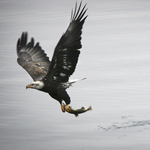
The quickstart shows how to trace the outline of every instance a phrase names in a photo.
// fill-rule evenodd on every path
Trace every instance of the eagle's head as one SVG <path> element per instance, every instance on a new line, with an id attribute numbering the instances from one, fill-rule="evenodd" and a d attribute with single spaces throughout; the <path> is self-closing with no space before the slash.
<path id="1" fill-rule="evenodd" d="M 26 88 L 27 90 L 27 88 L 31 88 L 39 90 L 43 88 L 44 87 L 44 83 L 41 81 L 37 81 L 33 82 L 27 85 Z"/>

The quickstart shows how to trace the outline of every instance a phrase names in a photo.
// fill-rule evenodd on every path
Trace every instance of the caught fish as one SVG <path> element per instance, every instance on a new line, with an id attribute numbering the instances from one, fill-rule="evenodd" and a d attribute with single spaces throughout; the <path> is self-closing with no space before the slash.
<path id="1" fill-rule="evenodd" d="M 87 111 L 92 110 L 92 107 L 90 105 L 89 107 L 85 109 L 86 108 L 82 107 L 79 109 L 74 109 L 70 106 L 66 105 L 65 111 L 71 114 L 73 114 L 77 117 L 79 114 L 87 112 Z"/>

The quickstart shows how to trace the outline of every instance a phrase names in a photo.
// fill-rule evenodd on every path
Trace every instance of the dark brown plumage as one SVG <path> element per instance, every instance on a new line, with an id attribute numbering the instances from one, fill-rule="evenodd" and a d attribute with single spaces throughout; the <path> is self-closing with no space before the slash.
<path id="1" fill-rule="evenodd" d="M 23 31 L 21 38 L 18 39 L 17 46 L 18 63 L 28 72 L 33 79 L 35 81 L 28 85 L 27 84 L 27 88 L 32 88 L 49 93 L 49 95 L 55 99 L 60 102 L 61 106 L 63 100 L 65 101 L 67 105 L 70 103 L 70 98 L 66 91 L 66 87 L 67 88 L 74 82 L 70 82 L 68 81 L 70 76 L 72 75 L 75 70 L 80 52 L 79 50 L 82 46 L 81 44 L 81 40 L 82 28 L 84 23 L 87 16 L 84 17 L 85 13 L 86 13 L 87 9 L 85 9 L 86 5 L 81 9 L 81 7 L 82 1 L 77 9 L 77 2 L 76 4 L 74 12 L 72 11 L 70 24 L 69 25 L 65 33 L 63 34 L 55 48 L 53 56 L 51 62 L 50 62 L 48 57 L 44 51 L 39 45 L 39 42 L 34 45 L 34 41 L 33 37 L 29 43 L 27 43 L 27 33 Z"/>

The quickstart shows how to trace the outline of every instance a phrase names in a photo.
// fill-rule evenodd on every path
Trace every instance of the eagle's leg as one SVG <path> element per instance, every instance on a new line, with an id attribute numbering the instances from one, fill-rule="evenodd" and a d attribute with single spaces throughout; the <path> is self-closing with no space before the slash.
<path id="1" fill-rule="evenodd" d="M 61 108 L 62 112 L 66 112 L 64 111 L 70 112 L 71 110 L 70 111 L 70 106 L 67 105 L 70 104 L 70 98 L 66 91 L 64 90 L 66 89 L 61 89 L 59 92 L 60 98 L 61 96 L 61 102 L 59 99 L 60 105 L 61 103 Z"/>

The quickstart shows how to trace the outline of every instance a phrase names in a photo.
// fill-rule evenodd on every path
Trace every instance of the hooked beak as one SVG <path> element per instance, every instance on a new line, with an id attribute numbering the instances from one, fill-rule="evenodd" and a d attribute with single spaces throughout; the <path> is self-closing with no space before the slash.
<path id="1" fill-rule="evenodd" d="M 30 84 L 26 86 L 26 90 L 28 88 L 32 88 L 33 86 L 34 85 L 30 85 Z"/>

